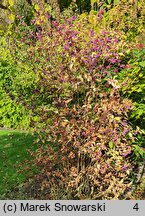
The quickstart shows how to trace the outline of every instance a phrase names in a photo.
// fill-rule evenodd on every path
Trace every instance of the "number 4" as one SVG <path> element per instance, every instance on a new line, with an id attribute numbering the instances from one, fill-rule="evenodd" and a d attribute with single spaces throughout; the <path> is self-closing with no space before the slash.
<path id="1" fill-rule="evenodd" d="M 136 203 L 133 208 L 134 210 L 138 211 L 139 210 L 138 203 Z"/>

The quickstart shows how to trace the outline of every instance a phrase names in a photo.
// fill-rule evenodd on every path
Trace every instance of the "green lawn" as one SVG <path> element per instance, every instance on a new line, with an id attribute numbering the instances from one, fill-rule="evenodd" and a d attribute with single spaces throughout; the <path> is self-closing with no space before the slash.
<path id="1" fill-rule="evenodd" d="M 30 160 L 30 157 L 28 153 L 27 154 L 27 149 L 34 149 L 33 141 L 34 137 L 25 133 L 25 132 L 14 131 L 6 130 L 0 130 L 0 199 L 7 199 L 7 195 L 8 197 L 12 192 L 13 194 L 19 189 L 17 189 L 28 177 L 28 175 L 30 176 L 33 172 L 29 173 L 28 172 L 20 173 L 16 172 L 19 170 L 18 167 L 21 163 L 22 162 L 27 159 Z"/>

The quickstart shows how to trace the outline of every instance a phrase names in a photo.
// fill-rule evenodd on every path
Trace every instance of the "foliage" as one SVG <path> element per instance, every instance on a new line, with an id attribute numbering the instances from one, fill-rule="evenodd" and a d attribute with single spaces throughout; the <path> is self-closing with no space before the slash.
<path id="1" fill-rule="evenodd" d="M 134 130 L 128 121 L 128 111 L 131 110 L 132 104 L 130 100 L 121 98 L 119 94 L 120 87 L 117 81 L 113 78 L 119 70 L 125 67 L 124 63 L 125 61 L 124 55 L 127 51 L 133 49 L 125 42 L 123 33 L 114 31 L 102 31 L 97 35 L 93 30 L 89 30 L 74 17 L 62 20 L 60 24 L 56 21 L 53 22 L 51 31 L 46 34 L 46 30 L 42 30 L 33 31 L 37 22 L 33 22 L 32 26 L 21 31 L 21 26 L 17 28 L 17 36 L 14 45 L 13 50 L 18 50 L 19 46 L 19 40 L 21 40 L 21 49 L 17 55 L 16 51 L 15 60 L 19 61 L 21 55 L 22 62 L 26 61 L 29 66 L 33 61 L 33 70 L 38 77 L 37 86 L 26 102 L 29 110 L 32 110 L 33 115 L 40 116 L 33 125 L 39 136 L 38 143 L 44 143 L 34 155 L 37 157 L 34 163 L 42 167 L 41 171 L 37 178 L 42 180 L 42 191 L 47 190 L 46 198 L 53 199 L 65 198 L 70 199 L 118 199 L 123 197 L 126 192 L 130 189 L 133 182 L 131 175 L 134 169 L 135 163 L 133 159 L 139 155 L 144 156 L 144 151 L 136 143 L 141 143 L 138 137 L 139 129 Z M 47 176 L 47 180 L 43 180 L 43 176 Z M 21 103 L 23 98 L 18 98 Z M 137 160 L 141 160 L 139 156 Z"/>
<path id="2" fill-rule="evenodd" d="M 33 89 L 35 89 L 36 77 L 30 67 L 23 63 L 23 65 L 19 60 L 19 63 L 14 62 L 12 58 L 12 56 L 9 49 L 9 42 L 11 41 L 6 40 L 3 38 L 1 38 L 1 45 L 0 53 L 1 57 L 0 62 L 0 102 L 1 100 L 0 107 L 0 126 L 4 126 L 9 128 L 11 127 L 16 128 L 29 128 L 30 126 L 32 116 L 32 112 L 28 110 L 26 110 L 26 104 L 29 97 L 32 93 Z M 23 103 L 18 103 L 20 100 L 20 98 L 24 98 Z"/>
<path id="3" fill-rule="evenodd" d="M 131 115 L 131 118 L 134 124 L 141 126 L 143 129 L 145 124 L 145 119 L 144 115 L 145 111 L 145 102 L 144 98 L 145 90 L 145 81 L 144 77 L 145 73 L 145 64 L 144 57 L 145 53 L 144 44 L 140 42 L 136 45 L 136 47 L 131 54 L 131 57 L 128 63 L 127 67 L 122 70 L 119 75 L 119 79 L 122 80 L 123 85 L 122 88 L 122 93 L 126 96 L 130 98 L 134 103 L 134 109 Z"/>
<path id="4" fill-rule="evenodd" d="M 96 93 L 91 102 L 91 97 L 89 97 L 85 104 L 84 102 L 82 108 L 81 105 L 75 106 L 75 105 L 70 108 L 64 107 L 59 110 L 59 116 L 58 114 L 52 118 L 53 124 L 45 126 L 49 133 L 46 140 L 57 144 L 58 150 L 54 149 L 47 145 L 47 150 L 39 149 L 37 154 L 36 160 L 42 167 L 42 173 L 48 175 L 48 182 L 43 182 L 43 187 L 45 183 L 48 188 L 56 189 L 52 185 L 58 186 L 67 196 L 63 198 L 76 199 L 119 199 L 126 189 L 130 188 L 131 184 L 128 177 L 133 167 L 133 163 L 131 164 L 129 160 L 132 150 L 130 143 L 134 141 L 132 134 L 133 133 L 131 127 L 127 124 L 125 116 L 123 119 L 121 108 L 126 112 L 127 110 L 126 106 L 130 105 L 130 101 L 125 101 L 121 102 L 117 95 L 112 95 L 109 97 L 104 94 L 99 102 L 95 103 L 99 95 Z M 55 198 L 59 198 L 59 194 L 55 194 Z M 50 190 L 49 197 L 52 199 Z"/>
<path id="5" fill-rule="evenodd" d="M 97 32 L 104 28 L 108 30 L 113 29 L 117 30 L 122 31 L 126 34 L 126 39 L 132 41 L 139 34 L 144 32 L 144 28 L 145 22 L 144 23 L 145 9 L 145 3 L 139 4 L 137 14 L 136 14 L 134 5 L 132 4 L 128 1 L 122 1 L 118 4 L 116 4 L 108 10 L 105 6 L 102 5 L 97 11 L 95 10 L 91 10 L 89 14 L 84 14 L 84 18 L 87 19 Z"/>
<path id="6" fill-rule="evenodd" d="M 15 14 L 15 16 L 18 15 L 24 17 L 25 20 L 27 24 L 29 24 L 33 17 L 33 9 L 28 3 L 26 0 L 16 0 L 15 3 L 11 9 L 13 14 Z"/>
<path id="7" fill-rule="evenodd" d="M 134 173 L 135 173 L 137 164 L 143 160 L 145 155 L 142 144 L 144 142 L 143 131 L 135 125 L 132 125 L 128 116 L 135 113 L 133 103 L 135 99 L 141 97 L 137 94 L 139 88 L 143 94 L 144 85 L 140 85 L 140 80 L 134 78 L 141 71 L 141 78 L 143 77 L 144 61 L 142 58 L 144 51 L 139 51 L 139 57 L 136 53 L 135 46 L 136 40 L 132 40 L 134 35 L 137 36 L 141 32 L 136 30 L 137 26 L 142 26 L 143 22 L 141 17 L 141 23 L 134 22 L 132 27 L 130 21 L 134 20 L 133 16 L 128 17 L 125 13 L 128 9 L 132 12 L 130 5 L 125 6 L 122 4 L 116 6 L 108 11 L 102 8 L 98 11 L 91 11 L 90 14 L 85 13 L 79 16 L 75 14 L 71 17 L 60 16 L 60 21 L 56 20 L 51 7 L 44 7 L 36 4 L 34 7 L 34 18 L 28 23 L 25 17 L 17 16 L 15 31 L 11 32 L 7 36 L 9 40 L 7 47 L 7 53 L 2 48 L 1 71 L 1 91 L 3 96 L 10 97 L 13 102 L 19 109 L 24 108 L 26 115 L 31 121 L 31 126 L 38 135 L 37 143 L 39 144 L 38 150 L 30 154 L 35 157 L 33 164 L 41 168 L 37 176 L 37 180 L 41 183 L 39 198 L 50 199 L 124 199 L 127 193 L 132 187 L 136 179 Z M 118 21 L 125 17 L 120 25 L 116 26 L 116 16 L 109 14 L 112 9 L 117 16 Z M 125 76 L 128 80 L 128 89 L 124 89 L 125 84 L 121 84 Z M 126 36 L 125 24 L 126 20 L 129 26 L 129 31 Z M 135 69 L 127 75 L 130 66 Z M 139 59 L 138 64 L 134 63 L 134 59 Z M 130 86 L 133 81 L 136 87 Z M 117 14 L 121 9 L 121 15 Z M 67 15 L 71 15 L 70 10 Z"/>

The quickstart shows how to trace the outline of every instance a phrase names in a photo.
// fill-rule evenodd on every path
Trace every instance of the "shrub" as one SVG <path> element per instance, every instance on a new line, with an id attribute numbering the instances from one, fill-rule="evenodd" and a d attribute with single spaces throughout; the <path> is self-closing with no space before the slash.
<path id="1" fill-rule="evenodd" d="M 90 11 L 89 15 L 85 16 L 91 25 L 98 31 L 103 28 L 110 30 L 111 29 L 115 29 L 124 32 L 127 40 L 134 41 L 136 37 L 136 36 L 140 35 L 140 33 L 144 32 L 144 28 L 145 22 L 144 23 L 145 9 L 145 3 L 138 3 L 138 10 L 136 11 L 134 4 L 130 4 L 132 3 L 128 1 L 121 1 L 113 7 L 108 10 L 106 10 L 103 6 L 97 11 Z"/>
<path id="2" fill-rule="evenodd" d="M 144 79 L 145 65 L 144 57 L 145 53 L 144 44 L 139 42 L 136 46 L 136 48 L 131 52 L 131 56 L 126 67 L 118 74 L 119 79 L 122 80 L 122 94 L 127 97 L 131 99 L 134 103 L 134 109 L 131 114 L 131 116 L 130 116 L 133 123 L 133 124 L 138 125 L 144 129 L 145 122 L 144 113 L 145 112 L 144 97 L 145 91 L 144 93 L 145 81 Z"/>
<path id="3" fill-rule="evenodd" d="M 52 145 L 46 145 L 38 150 L 36 159 L 36 163 L 42 166 L 42 174 L 47 176 L 48 180 L 41 183 L 43 185 L 50 189 L 49 198 L 53 199 L 52 193 L 51 189 L 57 191 L 59 187 L 63 194 L 63 198 L 76 199 L 117 199 L 121 198 L 125 191 L 131 187 L 131 181 L 129 178 L 133 168 L 134 164 L 130 158 L 132 154 L 132 148 L 131 143 L 135 142 L 132 127 L 128 124 L 126 115 L 131 105 L 130 101 L 127 100 L 121 101 L 118 94 L 113 91 L 108 94 L 99 92 L 97 87 L 96 91 L 88 91 L 83 100 L 83 104 L 75 105 L 77 104 L 70 105 L 66 102 L 61 100 L 62 107 L 58 109 L 57 114 L 53 113 L 52 122 L 51 124 L 47 125 L 44 131 L 47 133 L 46 140 Z M 58 193 L 55 198 L 60 198 Z"/>
<path id="4" fill-rule="evenodd" d="M 1 57 L 0 62 L 0 102 L 1 100 L 0 107 L 0 126 L 17 128 L 21 128 L 26 129 L 30 127 L 31 121 L 32 115 L 33 117 L 31 110 L 27 110 L 26 108 L 27 100 L 29 100 L 32 91 L 35 89 L 36 77 L 31 68 L 26 65 L 27 64 L 22 64 L 19 58 L 19 62 L 14 61 L 12 53 L 9 48 L 10 39 L 8 40 L 3 39 L 5 38 L 1 38 L 1 46 L 0 53 Z M 22 103 L 19 102 L 22 101 Z"/>
<path id="5" fill-rule="evenodd" d="M 42 181 L 41 188 L 43 194 L 47 189 L 47 193 L 43 198 L 56 199 L 118 199 L 123 198 L 132 185 L 135 178 L 133 174 L 136 165 L 135 156 L 138 161 L 144 156 L 144 151 L 135 143 L 141 143 L 137 136 L 140 132 L 139 128 L 133 129 L 128 120 L 128 113 L 132 108 L 132 102 L 125 98 L 123 100 L 119 93 L 121 87 L 114 77 L 121 69 L 125 67 L 127 60 L 124 56 L 127 50 L 129 56 L 131 48 L 129 44 L 123 39 L 124 35 L 118 31 L 101 31 L 97 34 L 91 29 L 82 23 L 76 21 L 74 16 L 68 19 L 61 20 L 61 23 L 53 21 L 51 31 L 47 32 L 45 30 L 38 28 L 36 20 L 32 26 L 26 26 L 22 32 L 18 25 L 13 50 L 16 50 L 14 60 L 20 62 L 26 62 L 29 67 L 33 62 L 32 71 L 35 73 L 33 83 L 35 83 L 29 96 L 19 97 L 19 102 L 26 101 L 26 108 L 32 111 L 33 115 L 37 117 L 37 121 L 32 123 L 39 136 L 38 143 L 43 143 L 35 154 L 36 158 L 33 163 L 42 167 L 41 171 L 36 178 Z M 18 85 L 17 95 L 26 91 Z M 21 22 L 24 27 L 26 22 Z"/>

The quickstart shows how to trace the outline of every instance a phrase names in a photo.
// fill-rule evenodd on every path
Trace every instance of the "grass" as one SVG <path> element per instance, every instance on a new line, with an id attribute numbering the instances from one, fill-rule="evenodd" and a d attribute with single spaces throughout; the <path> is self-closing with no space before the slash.
<path id="1" fill-rule="evenodd" d="M 18 166 L 27 159 L 30 160 L 30 156 L 27 151 L 27 149 L 29 149 L 34 150 L 35 146 L 33 144 L 34 137 L 29 134 L 27 134 L 24 132 L 5 130 L 0 130 L 0 199 L 6 199 L 9 193 L 17 191 L 18 186 L 19 186 L 32 174 L 34 170 L 31 171 L 31 173 L 27 172 L 18 173 Z"/>

